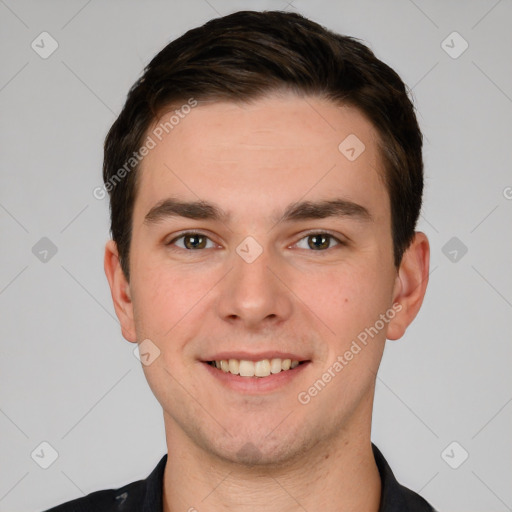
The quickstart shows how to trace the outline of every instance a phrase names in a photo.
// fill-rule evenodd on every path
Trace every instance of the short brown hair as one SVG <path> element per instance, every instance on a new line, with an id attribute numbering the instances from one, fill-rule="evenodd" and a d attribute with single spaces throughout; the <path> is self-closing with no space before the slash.
<path id="1" fill-rule="evenodd" d="M 142 76 L 130 89 L 125 105 L 106 137 L 104 148 L 103 180 L 110 197 L 111 235 L 117 245 L 124 274 L 129 280 L 129 257 L 133 211 L 137 188 L 137 164 L 127 173 L 126 164 L 141 145 L 149 127 L 169 105 L 186 101 L 192 97 L 196 100 L 229 100 L 237 102 L 251 101 L 277 90 L 288 89 L 302 96 L 307 95 L 319 96 L 340 104 L 352 105 L 364 113 L 378 131 L 385 168 L 384 181 L 390 198 L 394 261 L 398 268 L 404 252 L 412 241 L 421 206 L 423 185 L 422 135 L 418 125 L 413 106 L 403 82 L 395 71 L 378 59 L 370 49 L 355 38 L 337 34 L 296 13 L 276 11 L 240 11 L 208 22 L 202 26 L 189 31 L 163 48 L 146 67 Z M 124 168 L 123 179 L 119 179 L 119 171 Z"/>

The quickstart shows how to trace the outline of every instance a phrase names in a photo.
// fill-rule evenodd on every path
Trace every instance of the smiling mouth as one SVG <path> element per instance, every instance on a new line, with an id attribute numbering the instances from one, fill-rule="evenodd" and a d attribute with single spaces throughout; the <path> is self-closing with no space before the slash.
<path id="1" fill-rule="evenodd" d="M 261 378 L 287 371 L 293 370 L 298 366 L 307 362 L 287 359 L 272 358 L 274 359 L 265 359 L 257 361 L 242 360 L 234 359 L 214 361 L 207 361 L 207 364 L 224 372 L 243 377 L 259 377 Z"/>

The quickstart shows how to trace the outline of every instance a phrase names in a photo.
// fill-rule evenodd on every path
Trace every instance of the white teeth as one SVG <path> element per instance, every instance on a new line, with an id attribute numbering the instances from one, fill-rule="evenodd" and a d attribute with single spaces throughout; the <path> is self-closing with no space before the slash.
<path id="1" fill-rule="evenodd" d="M 255 372 L 254 370 L 254 375 L 258 377 L 265 377 L 270 375 L 271 373 L 270 362 L 268 359 L 264 359 L 266 360 L 259 361 L 254 364 Z"/>
<path id="2" fill-rule="evenodd" d="M 229 359 L 228 368 L 230 373 L 235 374 L 235 375 L 239 374 L 239 361 L 234 359 Z"/>
<path id="3" fill-rule="evenodd" d="M 253 362 L 245 360 L 241 360 L 239 366 L 239 370 L 240 376 L 246 377 L 250 377 L 254 376 L 255 372 L 255 366 Z"/>
<path id="4" fill-rule="evenodd" d="M 213 366 L 226 372 L 244 377 L 267 377 L 272 374 L 276 374 L 280 372 L 295 368 L 299 365 L 299 361 L 288 359 L 273 358 L 273 359 L 266 359 L 254 362 L 247 360 L 239 360 L 233 359 L 216 361 L 212 362 Z"/>
<path id="5" fill-rule="evenodd" d="M 272 359 L 270 363 L 270 370 L 272 374 L 279 373 L 282 369 L 281 359 L 277 358 L 273 359 Z"/>

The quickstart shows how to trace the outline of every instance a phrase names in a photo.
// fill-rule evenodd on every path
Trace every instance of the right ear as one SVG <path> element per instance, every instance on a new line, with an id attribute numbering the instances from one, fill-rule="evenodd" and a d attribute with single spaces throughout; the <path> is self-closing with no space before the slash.
<path id="1" fill-rule="evenodd" d="M 113 240 L 109 240 L 106 244 L 105 248 L 104 263 L 104 269 L 110 288 L 115 311 L 120 323 L 123 337 L 128 341 L 133 342 L 137 342 L 133 311 L 133 304 L 131 299 L 130 286 L 125 276 L 120 263 L 118 250 L 116 244 Z"/>

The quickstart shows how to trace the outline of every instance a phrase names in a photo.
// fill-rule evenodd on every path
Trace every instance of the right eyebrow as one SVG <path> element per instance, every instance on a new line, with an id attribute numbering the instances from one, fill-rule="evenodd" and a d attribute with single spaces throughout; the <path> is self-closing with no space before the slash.
<path id="1" fill-rule="evenodd" d="M 220 208 L 206 201 L 199 201 L 185 202 L 172 198 L 166 198 L 158 203 L 149 210 L 144 219 L 144 224 L 149 225 L 157 223 L 169 217 L 183 217 L 193 219 L 211 220 L 224 222 L 228 221 L 230 215 Z"/>

